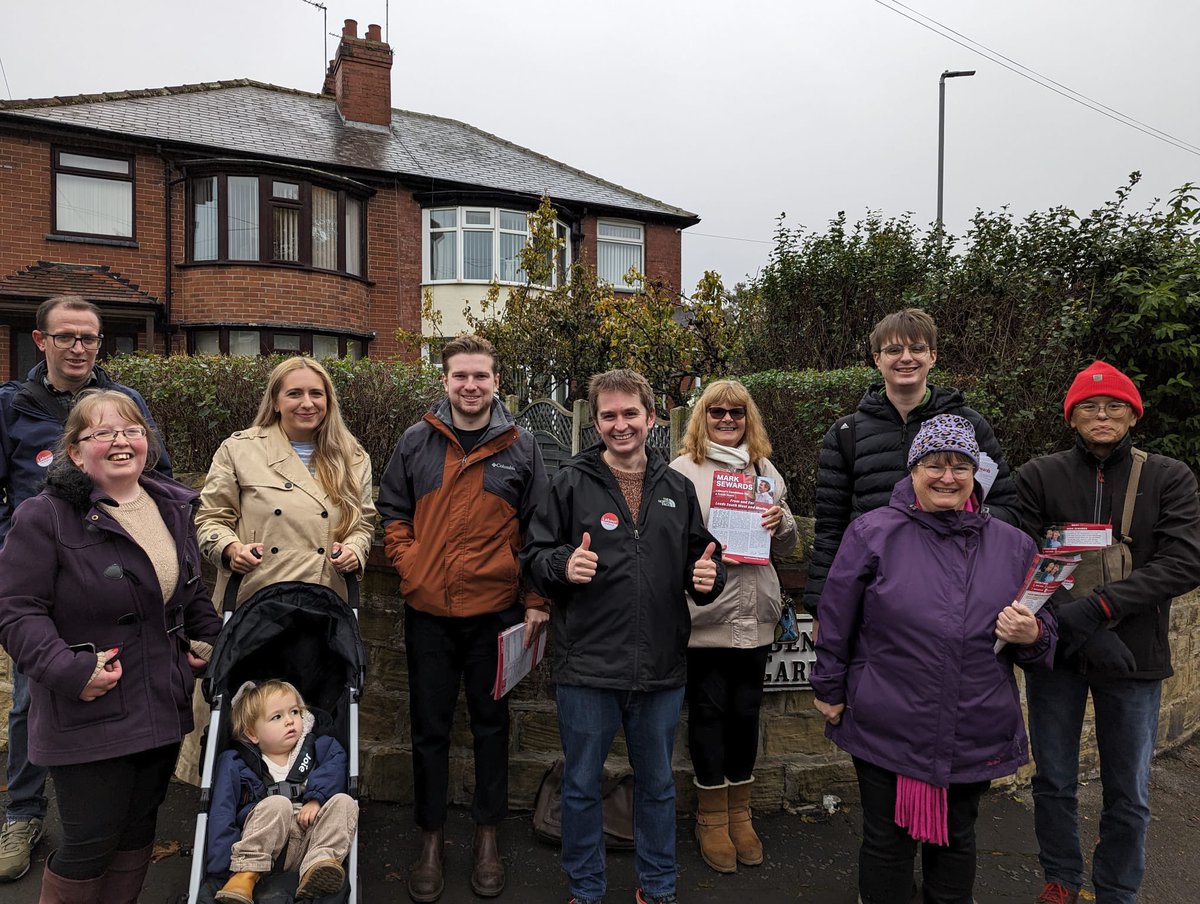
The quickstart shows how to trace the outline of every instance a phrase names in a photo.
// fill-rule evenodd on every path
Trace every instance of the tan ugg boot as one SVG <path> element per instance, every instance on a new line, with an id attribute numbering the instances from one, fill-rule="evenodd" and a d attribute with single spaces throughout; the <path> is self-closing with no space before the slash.
<path id="1" fill-rule="evenodd" d="M 753 827 L 750 806 L 751 788 L 755 778 L 738 783 L 728 782 L 728 828 L 729 836 L 736 850 L 736 858 L 739 863 L 750 866 L 760 865 L 764 859 L 763 846 Z"/>
<path id="2" fill-rule="evenodd" d="M 698 805 L 696 835 L 704 861 L 714 870 L 721 873 L 735 873 L 737 866 L 737 853 L 729 834 L 727 783 L 714 787 L 706 787 L 696 782 Z"/>

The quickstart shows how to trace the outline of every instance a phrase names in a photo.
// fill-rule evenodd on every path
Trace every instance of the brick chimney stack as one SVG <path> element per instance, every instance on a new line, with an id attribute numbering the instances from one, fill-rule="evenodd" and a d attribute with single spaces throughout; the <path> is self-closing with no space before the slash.
<path id="1" fill-rule="evenodd" d="M 352 19 L 346 19 L 336 56 L 331 63 L 324 82 L 323 93 L 333 95 L 344 121 L 390 127 L 391 119 L 390 79 L 393 56 L 391 48 L 382 42 L 380 25 L 369 24 L 365 39 L 357 36 L 358 23 Z"/>

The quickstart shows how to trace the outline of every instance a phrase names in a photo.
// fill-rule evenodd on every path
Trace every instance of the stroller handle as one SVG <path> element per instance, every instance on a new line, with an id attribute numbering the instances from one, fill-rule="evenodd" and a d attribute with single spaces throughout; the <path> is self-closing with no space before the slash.
<path id="1" fill-rule="evenodd" d="M 229 581 L 226 586 L 222 602 L 222 611 L 229 613 L 234 611 L 238 594 L 244 575 L 237 572 L 231 572 Z M 358 610 L 359 606 L 359 579 L 357 574 L 343 574 L 346 583 L 347 595 L 347 603 L 351 609 Z"/>

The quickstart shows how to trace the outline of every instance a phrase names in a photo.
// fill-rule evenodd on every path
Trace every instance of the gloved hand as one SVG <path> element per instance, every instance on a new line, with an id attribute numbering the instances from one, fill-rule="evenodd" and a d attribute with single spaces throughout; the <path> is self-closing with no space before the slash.
<path id="1" fill-rule="evenodd" d="M 1101 672 L 1112 675 L 1127 676 L 1136 669 L 1136 659 L 1128 647 L 1115 632 L 1104 628 L 1093 633 L 1083 646 L 1082 653 L 1089 666 Z"/>
<path id="2" fill-rule="evenodd" d="M 1077 651 L 1109 620 L 1109 616 L 1098 596 L 1092 595 L 1081 599 L 1069 601 L 1055 606 L 1055 614 L 1058 624 L 1059 644 L 1068 656 Z"/>

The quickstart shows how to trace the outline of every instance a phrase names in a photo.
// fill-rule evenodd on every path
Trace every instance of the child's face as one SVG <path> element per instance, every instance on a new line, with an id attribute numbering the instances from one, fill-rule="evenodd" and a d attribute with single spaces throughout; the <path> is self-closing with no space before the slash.
<path id="1" fill-rule="evenodd" d="M 270 695 L 267 699 L 263 714 L 254 723 L 252 731 L 248 733 L 248 740 L 257 745 L 264 755 L 279 755 L 287 753 L 294 747 L 301 731 L 303 713 L 295 694 L 289 691 L 279 691 Z"/>

